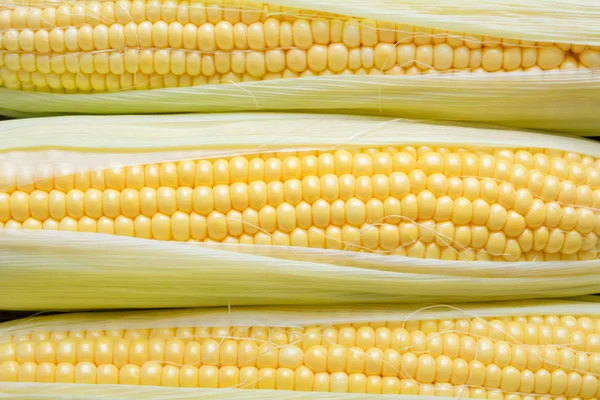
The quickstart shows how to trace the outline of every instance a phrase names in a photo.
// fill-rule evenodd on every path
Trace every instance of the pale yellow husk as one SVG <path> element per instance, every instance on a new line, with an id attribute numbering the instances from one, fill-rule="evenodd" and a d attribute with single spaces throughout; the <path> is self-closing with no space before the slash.
<path id="1" fill-rule="evenodd" d="M 189 112 L 274 111 L 336 112 L 456 121 L 487 122 L 514 127 L 559 131 L 590 136 L 600 134 L 600 117 L 596 111 L 600 106 L 600 72 L 596 70 L 580 70 L 539 73 L 479 74 L 453 74 L 414 76 L 349 76 L 309 77 L 268 81 L 238 83 L 234 85 L 210 85 L 182 88 L 90 94 L 60 94 L 24 92 L 0 88 L 0 114 L 13 117 L 40 116 L 67 114 L 111 114 Z M 512 0 L 453 1 L 443 0 L 372 0 L 366 3 L 362 0 L 271 0 L 271 4 L 308 10 L 321 11 L 355 17 L 390 21 L 436 29 L 537 42 L 554 42 L 600 46 L 600 27 L 597 22 L 600 11 L 600 3 L 588 0 L 533 0 L 525 2 Z M 66 1 L 27 1 L 33 5 L 60 4 Z M 23 5 L 22 1 L 10 0 L 2 5 Z"/>
<path id="2" fill-rule="evenodd" d="M 276 246 L 255 246 L 167 242 L 89 233 L 0 230 L 0 303 L 4 309 L 54 310 L 281 304 L 319 304 L 325 299 L 331 303 L 346 304 L 388 302 L 471 301 L 572 296 L 600 292 L 600 261 L 514 262 L 472 262 L 417 259 L 387 255 Z M 131 117 L 65 117 L 7 121 L 0 123 L 0 163 L 9 162 L 21 169 L 44 165 L 73 165 L 73 172 L 102 168 L 270 151 L 325 150 L 354 147 L 407 145 L 507 147 L 520 148 L 541 147 L 577 152 L 600 158 L 600 144 L 586 140 L 516 131 L 431 124 L 388 118 L 300 114 L 199 114 Z"/>
<path id="3" fill-rule="evenodd" d="M 517 128 L 536 129 L 586 136 L 600 135 L 600 71 L 591 70 L 536 73 L 477 74 L 455 74 L 408 76 L 340 76 L 295 78 L 222 85 L 206 85 L 193 87 L 127 91 L 90 94 L 62 94 L 29 92 L 0 88 L 0 115 L 16 118 L 73 114 L 153 114 L 164 113 L 266 111 L 342 113 L 421 119 L 489 123 Z"/>
<path id="4" fill-rule="evenodd" d="M 600 315 L 600 303 L 592 295 L 577 298 L 554 300 L 519 301 L 493 303 L 418 305 L 378 305 L 290 307 L 238 307 L 206 309 L 89 313 L 34 317 L 0 324 L 0 336 L 5 334 L 26 333 L 36 330 L 40 330 L 133 329 L 185 326 L 264 326 L 299 327 L 313 325 L 324 326 L 347 323 L 467 318 L 473 320 L 480 318 L 514 316 L 545 315 Z M 29 399 L 99 399 L 103 398 L 168 400 L 201 399 L 305 399 L 334 400 L 373 399 L 416 400 L 424 397 L 400 395 L 373 395 L 229 389 L 198 389 L 112 385 L 44 384 L 37 383 L 0 383 L 0 398 Z"/>
<path id="5" fill-rule="evenodd" d="M 375 303 L 371 304 L 337 305 L 324 304 L 316 305 L 300 305 L 240 306 L 164 310 L 105 311 L 70 313 L 47 315 L 36 315 L 21 319 L 0 323 L 0 342 L 5 341 L 6 335 L 26 334 L 41 330 L 48 331 L 72 331 L 118 329 L 147 329 L 181 327 L 252 326 L 287 327 L 326 326 L 344 324 L 431 320 L 469 318 L 467 319 L 513 317 L 521 316 L 570 315 L 600 316 L 600 300 L 595 296 L 581 296 L 561 299 L 544 299 L 465 303 L 434 303 L 396 304 Z"/>
<path id="6" fill-rule="evenodd" d="M 0 398 L 4 399 L 27 400 L 82 400 L 86 399 L 137 400 L 251 400 L 380 400 L 424 400 L 424 396 L 337 393 L 317 392 L 300 392 L 276 390 L 209 389 L 198 389 L 121 385 L 92 385 L 68 384 L 17 383 L 0 383 Z M 447 397 L 435 397 L 436 400 L 451 400 Z"/>

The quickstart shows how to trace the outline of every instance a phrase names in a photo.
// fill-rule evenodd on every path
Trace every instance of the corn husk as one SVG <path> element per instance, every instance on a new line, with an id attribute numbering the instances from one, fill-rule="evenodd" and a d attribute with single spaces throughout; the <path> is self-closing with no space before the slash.
<path id="1" fill-rule="evenodd" d="M 10 117 L 42 116 L 66 114 L 115 114 L 193 112 L 267 111 L 350 113 L 457 121 L 486 122 L 514 127 L 560 131 L 590 136 L 600 134 L 600 119 L 595 111 L 600 107 L 600 76 L 598 70 L 577 70 L 542 73 L 454 74 L 415 76 L 345 76 L 313 77 L 180 88 L 91 94 L 61 94 L 26 92 L 0 88 L 0 113 Z M 494 0 L 453 2 L 445 0 L 410 1 L 380 0 L 370 1 L 368 6 L 361 0 L 342 1 L 334 0 L 275 0 L 270 3 L 291 8 L 328 12 L 354 17 L 388 21 L 449 31 L 536 42 L 552 42 L 600 46 L 600 30 L 597 23 L 600 5 L 590 0 L 539 0 L 524 2 Z M 44 0 L 27 2 L 32 5 L 61 4 L 65 1 Z M 9 8 L 23 3 L 11 0 L 2 4 Z"/>
<path id="2" fill-rule="evenodd" d="M 571 72 L 564 71 L 539 74 L 517 73 L 487 75 L 473 74 L 406 76 L 345 76 L 311 77 L 240 83 L 229 85 L 208 85 L 193 87 L 127 91 L 90 94 L 62 94 L 26 92 L 0 88 L 1 114 L 13 118 L 75 114 L 143 114 L 208 112 L 259 111 L 344 113 L 437 120 L 488 123 L 516 128 L 537 129 L 586 136 L 600 136 L 600 120 L 596 111 L 600 106 L 600 71 L 579 70 Z"/>
<path id="3" fill-rule="evenodd" d="M 76 400 L 91 399 L 140 400 L 231 400 L 279 400 L 283 399 L 292 400 L 424 400 L 424 396 L 401 395 L 363 394 L 316 392 L 301 392 L 277 390 L 208 389 L 200 389 L 120 385 L 47 384 L 41 383 L 0 383 L 0 398 L 4 399 L 33 400 Z M 452 400 L 447 397 L 435 397 L 441 400 Z"/>
<path id="4" fill-rule="evenodd" d="M 408 304 L 387 304 L 383 303 L 342 305 L 327 304 L 307 305 L 238 306 L 163 310 L 99 311 L 90 312 L 60 313 L 49 315 L 42 314 L 6 322 L 0 323 L 0 342 L 6 342 L 6 335 L 18 335 L 41 331 L 53 332 L 97 330 L 148 329 L 183 327 L 244 327 L 253 326 L 291 328 L 313 326 L 325 326 L 364 323 L 397 322 L 466 318 L 472 320 L 487 318 L 558 315 L 600 316 L 600 299 L 596 296 L 579 296 L 560 299 L 544 299 L 463 303 L 440 303 L 432 302 Z"/>
<path id="5" fill-rule="evenodd" d="M 225 308 L 124 312 L 103 312 L 32 317 L 0 324 L 0 335 L 27 333 L 42 330 L 46 331 L 122 329 L 136 329 L 189 326 L 200 327 L 223 326 L 251 326 L 284 327 L 323 326 L 354 323 L 466 318 L 474 321 L 483 318 L 500 317 L 559 315 L 575 315 L 600 316 L 600 303 L 592 295 L 561 300 L 546 300 L 464 304 L 375 305 L 291 307 L 235 307 Z M 424 397 L 401 395 L 377 395 L 230 389 L 202 389 L 108 385 L 55 384 L 34 383 L 0 383 L 0 398 L 31 399 L 98 399 L 103 398 L 132 399 L 281 399 L 311 399 L 334 400 L 371 399 L 418 400 Z"/>
<path id="6" fill-rule="evenodd" d="M 5 310 L 55 310 L 281 304 L 314 304 L 326 301 L 339 304 L 391 302 L 472 301 L 573 296 L 600 292 L 599 261 L 495 262 L 477 262 L 418 259 L 383 254 L 277 246 L 211 244 L 156 241 L 128 237 L 60 231 L 4 230 L 0 231 L 0 274 L 0 303 Z M 321 150 L 374 146 L 414 145 L 524 148 L 541 147 L 576 152 L 600 158 L 600 144 L 586 140 L 499 129 L 438 125 L 387 118 L 298 114 L 200 114 L 130 117 L 62 117 L 2 122 L 0 126 L 0 170 L 9 163 L 18 171 L 29 171 L 39 165 L 65 167 L 73 173 L 105 168 L 272 151 Z"/>

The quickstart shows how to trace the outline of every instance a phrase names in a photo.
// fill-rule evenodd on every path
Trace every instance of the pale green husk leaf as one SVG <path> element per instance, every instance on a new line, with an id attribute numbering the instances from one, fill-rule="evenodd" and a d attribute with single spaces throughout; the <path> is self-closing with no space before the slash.
<path id="1" fill-rule="evenodd" d="M 489 123 L 519 128 L 547 130 L 585 136 L 600 135 L 600 71 L 588 70 L 537 73 L 428 75 L 418 76 L 347 76 L 311 77 L 178 88 L 87 94 L 63 94 L 26 92 L 0 88 L 0 113 L 11 117 L 44 116 L 71 114 L 150 114 L 165 113 L 267 111 L 345 113 L 437 120 Z"/>

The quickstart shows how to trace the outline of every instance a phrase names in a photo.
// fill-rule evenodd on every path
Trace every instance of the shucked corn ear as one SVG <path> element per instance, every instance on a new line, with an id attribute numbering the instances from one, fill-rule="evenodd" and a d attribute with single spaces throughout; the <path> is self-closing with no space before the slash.
<path id="1" fill-rule="evenodd" d="M 584 33 L 576 26 L 564 36 L 550 32 L 544 9 L 539 4 L 517 10 L 507 5 L 496 5 L 497 18 L 480 25 L 465 22 L 461 16 L 434 11 L 425 19 L 416 5 L 373 4 L 374 12 L 366 12 L 355 3 L 283 1 L 281 5 L 246 1 L 192 1 L 120 0 L 116 1 L 63 2 L 33 1 L 3 4 L 0 8 L 0 87 L 17 90 L 74 94 L 207 86 L 221 83 L 234 84 L 233 88 L 207 88 L 211 94 L 223 94 L 223 102 L 213 98 L 190 111 L 183 101 L 167 109 L 149 108 L 147 102 L 118 104 L 119 111 L 112 111 L 104 106 L 87 107 L 75 98 L 61 97 L 67 103 L 43 107 L 29 103 L 23 108 L 11 100 L 2 106 L 11 110 L 34 113 L 63 112 L 103 113 L 107 112 L 202 111 L 229 105 L 230 109 L 261 109 L 274 107 L 264 103 L 266 93 L 260 94 L 260 85 L 243 85 L 250 81 L 314 78 L 301 81 L 303 90 L 349 85 L 355 94 L 380 97 L 377 105 L 358 95 L 359 106 L 379 112 L 390 109 L 404 113 L 415 111 L 404 105 L 397 109 L 398 93 L 387 101 L 385 86 L 376 83 L 388 82 L 396 86 L 410 85 L 419 87 L 420 83 L 401 77 L 389 80 L 368 79 L 360 75 L 384 75 L 388 76 L 445 73 L 491 74 L 514 72 L 544 84 L 562 85 L 599 84 L 592 72 L 600 67 L 600 35 Z M 328 95 L 319 90 L 321 97 L 337 99 L 328 109 L 349 107 L 332 88 Z M 230 103 L 235 91 L 253 102 L 245 105 Z M 531 29 L 515 28 L 514 18 L 522 17 Z M 294 108 L 322 108 L 306 99 Z M 32 97 L 3 90 L 6 99 Z M 580 24 L 585 24 L 586 16 L 573 12 Z M 261 87 L 271 91 L 280 84 L 275 82 Z M 447 77 L 450 83 L 464 82 L 464 78 Z M 203 89 L 179 91 L 202 95 Z M 515 85 L 515 77 L 498 80 Z M 450 12 L 460 13 L 460 6 L 451 6 Z M 373 83 L 372 89 L 360 87 L 367 82 Z M 568 109 L 577 110 L 576 104 L 567 104 Z M 343 75 L 337 80 L 330 80 L 334 75 Z M 554 15 L 556 26 L 562 20 Z M 278 108 L 290 108 L 283 102 Z M 588 13 L 597 12 L 592 5 Z M 527 83 L 519 77 L 521 87 Z M 115 98 L 134 99 L 125 95 Z M 546 71 L 557 71 L 544 77 Z"/>
<path id="2" fill-rule="evenodd" d="M 203 388 L 197 391 L 182 392 L 183 396 L 196 394 L 218 399 L 222 389 L 233 389 L 240 398 L 258 398 L 261 390 L 312 392 L 361 393 L 370 399 L 385 394 L 524 400 L 543 398 L 560 399 L 594 399 L 600 397 L 600 305 L 593 297 L 569 300 L 478 304 L 454 306 L 382 306 L 291 308 L 246 308 L 63 315 L 20 320 L 0 325 L 0 393 L 59 394 L 75 382 L 79 394 L 85 393 L 86 385 L 132 385 L 173 387 L 169 393 L 177 395 L 180 388 Z M 311 393 L 312 398 L 320 398 L 318 393 Z M 284 397 L 293 394 L 279 391 Z"/>
<path id="3" fill-rule="evenodd" d="M 71 281 L 84 278 L 89 268 L 116 268 L 115 274 L 132 274 L 133 254 L 143 249 L 144 280 L 153 285 L 149 267 L 186 281 L 179 268 L 195 270 L 203 286 L 243 269 L 259 281 L 262 273 L 269 273 L 269 286 L 279 278 L 287 282 L 280 290 L 312 284 L 312 279 L 336 286 L 333 297 L 342 302 L 387 299 L 415 300 L 397 284 L 417 280 L 409 290 L 428 296 L 467 299 L 476 295 L 457 284 L 482 280 L 490 285 L 484 296 L 506 298 L 590 293 L 598 289 L 598 236 L 600 232 L 600 167 L 598 145 L 593 142 L 519 132 L 430 125 L 381 118 L 305 115 L 252 115 L 234 114 L 145 117 L 74 117 L 4 122 L 6 136 L 0 158 L 0 239 L 8 255 L 0 260 L 0 266 L 6 268 L 0 291 L 5 307 L 36 308 L 37 300 L 11 299 L 11 292 L 38 277 L 37 270 L 57 281 L 67 270 Z M 237 285 L 229 282 L 222 294 L 235 303 L 275 302 L 279 295 L 272 291 L 265 295 L 244 280 L 242 289 L 234 294 L 225 291 Z M 223 305 L 223 298 L 195 291 L 167 301 L 171 305 Z M 43 285 L 45 308 L 78 306 L 65 300 L 62 286 Z M 376 280 L 391 278 L 386 284 L 372 288 L 357 272 Z M 512 269 L 527 291 L 510 279 L 496 279 Z M 432 294 L 417 288 L 440 284 L 452 286 Z M 139 300 L 145 306 L 156 303 L 154 292 Z M 47 296 L 58 289 L 63 300 L 53 304 Z M 312 302 L 308 295 L 290 299 L 286 294 L 285 302 Z M 420 281 L 422 273 L 436 274 L 442 280 Z M 122 285 L 105 285 L 105 291 L 126 291 Z M 299 267 L 303 273 L 290 281 L 285 278 Z M 566 265 L 572 286 L 563 281 Z M 103 245 L 118 248 L 101 255 Z M 127 304 L 117 295 L 117 304 Z M 362 296 L 350 295 L 356 289 Z M 48 266 L 53 263 L 62 273 Z"/>

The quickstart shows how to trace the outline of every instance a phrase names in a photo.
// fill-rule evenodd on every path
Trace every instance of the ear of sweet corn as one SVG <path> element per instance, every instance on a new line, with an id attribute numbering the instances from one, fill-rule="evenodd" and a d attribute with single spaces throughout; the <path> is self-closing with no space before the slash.
<path id="1" fill-rule="evenodd" d="M 240 110 L 318 110 L 362 112 L 454 120 L 489 121 L 532 128 L 597 131 L 593 110 L 598 104 L 598 79 L 593 73 L 600 65 L 600 40 L 593 26 L 585 23 L 596 10 L 567 8 L 557 16 L 538 4 L 519 7 L 495 4 L 477 5 L 479 15 L 463 17 L 465 5 L 430 4 L 425 11 L 420 4 L 381 2 L 370 11 L 356 3 L 284 1 L 276 4 L 242 1 L 136 1 L 122 0 L 73 5 L 59 2 L 33 2 L 3 5 L 0 9 L 0 87 L 10 115 L 26 112 L 39 115 L 59 113 L 119 113 L 210 112 Z M 563 99 L 556 113 L 542 104 L 550 97 Z M 443 77 L 417 75 L 444 73 Z M 41 92 L 35 97 L 21 91 Z M 171 90 L 154 93 L 147 92 L 163 88 Z M 481 107 L 482 95 L 486 100 L 486 108 Z"/>
<path id="2" fill-rule="evenodd" d="M 286 391 L 343 393 L 378 395 L 386 394 L 447 397 L 528 399 L 543 396 L 589 399 L 597 398 L 599 392 L 598 371 L 600 364 L 600 312 L 597 301 L 583 298 L 564 301 L 547 301 L 428 306 L 381 306 L 289 308 L 277 307 L 92 314 L 40 317 L 1 325 L 0 380 L 0 389 L 15 393 L 48 390 L 60 393 L 74 383 L 79 391 L 93 385 L 131 385 L 205 389 L 195 394 L 231 395 L 240 390 L 239 396 L 251 398 L 263 389 L 294 397 Z M 135 393 L 134 389 L 125 386 L 123 395 Z M 184 397 L 195 393 L 182 391 Z M 161 398 L 161 390 L 153 398 Z"/>
<path id="3" fill-rule="evenodd" d="M 382 118 L 347 117 L 281 116 L 269 122 L 270 115 L 255 117 L 238 116 L 234 122 L 227 117 L 159 117 L 140 119 L 137 127 L 135 118 L 72 118 L 8 122 L 7 137 L 15 134 L 10 127 L 35 130 L 15 141 L 7 141 L 0 162 L 0 222 L 3 229 L 95 233 L 167 241 L 291 247 L 359 252 L 416 258 L 474 261 L 569 261 L 598 259 L 597 238 L 600 233 L 600 164 L 595 143 L 557 137 L 551 145 L 531 146 L 546 137 L 534 134 L 419 124 Z M 207 124 L 186 132 L 181 142 L 148 144 L 136 133 L 157 122 L 168 128 L 157 130 L 156 136 L 198 123 Z M 94 130 L 78 134 L 78 144 L 68 144 L 79 123 L 100 123 L 104 134 L 99 144 Z M 252 136 L 257 129 L 264 130 L 262 136 Z M 205 135 L 213 135 L 212 143 L 205 140 Z M 43 135 L 34 131 L 44 125 Z M 239 143 L 240 134 L 250 137 Z M 328 128 L 336 131 L 321 136 Z M 232 133 L 242 125 L 246 130 Z M 76 125 L 63 128 L 62 122 Z M 475 135 L 491 135 L 483 140 Z M 285 136 L 297 129 L 292 138 Z"/>
<path id="4" fill-rule="evenodd" d="M 5 277 L 0 285 L 4 307 L 20 309 L 142 307 L 319 302 L 325 294 L 334 302 L 415 301 L 415 294 L 431 300 L 471 300 L 480 297 L 497 299 L 585 294 L 598 290 L 598 204 L 600 193 L 596 143 L 574 139 L 511 131 L 423 124 L 385 118 L 311 115 L 233 114 L 137 117 L 76 117 L 7 121 L 0 162 L 0 241 L 6 252 L 0 263 Z M 17 295 L 25 285 L 29 296 Z"/>

